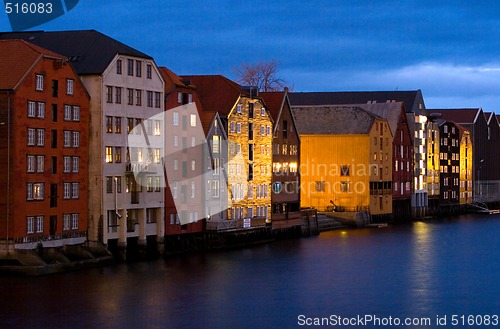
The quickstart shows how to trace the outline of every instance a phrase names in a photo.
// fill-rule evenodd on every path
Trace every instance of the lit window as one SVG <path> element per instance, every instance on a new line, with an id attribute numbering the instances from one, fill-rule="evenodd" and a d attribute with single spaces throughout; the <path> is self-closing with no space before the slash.
<path id="1" fill-rule="evenodd" d="M 190 117 L 190 126 L 192 127 L 196 127 L 196 116 L 195 114 L 191 114 Z"/>
<path id="2" fill-rule="evenodd" d="M 106 151 L 106 163 L 112 163 L 113 161 L 113 147 L 108 146 L 107 145 L 105 149 Z"/>

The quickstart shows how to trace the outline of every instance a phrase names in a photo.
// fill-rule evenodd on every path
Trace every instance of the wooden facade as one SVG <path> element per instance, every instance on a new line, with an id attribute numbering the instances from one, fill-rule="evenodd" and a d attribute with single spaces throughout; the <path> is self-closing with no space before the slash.
<path id="1" fill-rule="evenodd" d="M 7 189 L 0 197 L 0 239 L 9 239 L 17 249 L 28 249 L 35 248 L 39 242 L 45 246 L 61 246 L 65 244 L 76 244 L 86 241 L 88 210 L 88 143 L 89 95 L 74 70 L 65 57 L 23 41 L 0 41 L 0 56 L 2 60 L 0 67 L 0 93 L 1 113 L 0 181 Z"/>
<path id="2" fill-rule="evenodd" d="M 272 184 L 272 192 L 271 196 L 273 217 L 277 217 L 280 214 L 284 214 L 286 219 L 289 212 L 295 212 L 300 210 L 300 174 L 298 170 L 300 167 L 300 138 L 292 115 L 288 98 L 288 90 L 281 92 L 268 92 L 260 93 L 273 118 L 274 123 L 272 153 L 273 160 L 272 169 L 273 173 Z"/>
<path id="3" fill-rule="evenodd" d="M 299 107 L 292 107 L 292 112 L 296 121 L 301 141 L 300 159 L 301 167 L 301 207 L 314 207 L 321 211 L 327 210 L 356 212 L 361 211 L 368 211 L 373 215 L 386 215 L 392 213 L 392 143 L 393 137 L 387 121 L 358 107 L 348 106 L 309 106 Z"/>

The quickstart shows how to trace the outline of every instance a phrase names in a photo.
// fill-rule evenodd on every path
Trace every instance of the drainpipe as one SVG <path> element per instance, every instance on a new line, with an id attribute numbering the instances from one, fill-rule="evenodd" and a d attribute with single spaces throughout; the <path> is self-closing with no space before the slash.
<path id="1" fill-rule="evenodd" d="M 10 250 L 9 238 L 10 220 L 10 160 L 11 162 L 10 155 L 10 149 L 11 139 L 10 126 L 11 98 L 11 91 L 3 91 L 7 96 L 7 192 L 6 223 L 6 249 L 8 254 Z"/>

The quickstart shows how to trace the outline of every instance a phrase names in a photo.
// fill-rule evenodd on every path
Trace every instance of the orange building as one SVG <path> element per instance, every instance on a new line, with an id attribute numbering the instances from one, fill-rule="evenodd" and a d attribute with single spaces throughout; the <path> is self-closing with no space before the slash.
<path id="1" fill-rule="evenodd" d="M 17 249 L 33 249 L 40 243 L 45 247 L 55 247 L 86 242 L 87 233 L 88 201 L 88 117 L 89 95 L 75 72 L 65 57 L 27 42 L 18 40 L 0 41 L 0 133 L 0 181 L 7 189 L 0 195 L 0 239 L 8 242 L 7 246 Z"/>
<path id="2" fill-rule="evenodd" d="M 325 210 L 330 207 L 335 211 L 360 212 L 369 211 L 371 215 L 383 215 L 392 213 L 392 143 L 393 137 L 387 120 L 355 106 L 292 106 L 292 111 L 300 137 L 300 151 L 301 207 L 313 207 L 319 210 Z"/>
<path id="3" fill-rule="evenodd" d="M 203 231 L 203 218 L 205 214 L 204 208 L 205 198 L 203 184 L 203 150 L 206 146 L 205 135 L 200 119 L 201 104 L 197 95 L 195 86 L 187 80 L 182 79 L 166 67 L 160 67 L 159 70 L 165 83 L 165 158 L 166 178 L 168 186 L 165 190 L 165 236 L 199 232 Z"/>

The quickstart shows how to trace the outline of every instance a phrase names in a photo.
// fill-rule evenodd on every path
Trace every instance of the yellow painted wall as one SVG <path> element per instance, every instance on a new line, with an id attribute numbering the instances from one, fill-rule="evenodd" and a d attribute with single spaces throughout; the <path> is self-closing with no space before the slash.
<path id="1" fill-rule="evenodd" d="M 472 203 L 473 199 L 472 195 L 473 189 L 472 178 L 473 170 L 472 165 L 473 161 L 472 156 L 473 151 L 470 137 L 470 133 L 468 132 L 464 132 L 460 141 L 460 204 L 467 204 Z"/>

